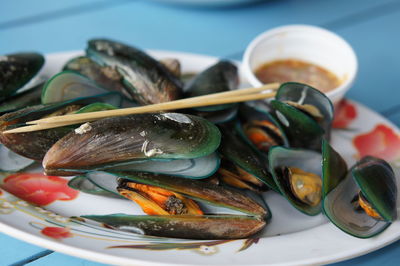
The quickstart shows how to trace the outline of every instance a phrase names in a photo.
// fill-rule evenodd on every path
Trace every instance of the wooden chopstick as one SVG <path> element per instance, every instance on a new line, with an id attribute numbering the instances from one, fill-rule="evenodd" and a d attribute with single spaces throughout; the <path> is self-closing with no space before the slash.
<path id="1" fill-rule="evenodd" d="M 280 84 L 278 83 L 272 83 L 256 88 L 250 88 L 212 94 L 183 99 L 174 101 L 150 105 L 112 110 L 92 112 L 90 113 L 75 114 L 51 117 L 27 122 L 30 126 L 20 127 L 2 132 L 5 134 L 29 132 L 70 125 L 93 121 L 104 118 L 134 114 L 154 112 L 165 111 L 189 108 L 216 105 L 263 99 L 273 97 Z M 265 91 L 274 91 L 267 93 L 261 93 Z"/>

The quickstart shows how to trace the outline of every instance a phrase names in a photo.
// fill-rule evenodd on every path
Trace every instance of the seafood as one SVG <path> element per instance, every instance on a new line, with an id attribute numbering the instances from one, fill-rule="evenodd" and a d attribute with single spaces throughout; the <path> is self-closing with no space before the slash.
<path id="1" fill-rule="evenodd" d="M 126 98 L 133 99 L 129 93 L 125 88 L 122 83 L 122 76 L 114 68 L 107 66 L 102 66 L 98 64 L 87 56 L 81 56 L 72 59 L 66 63 L 63 70 L 70 71 L 74 71 L 86 77 L 108 90 L 121 92 Z"/>
<path id="2" fill-rule="evenodd" d="M 395 175 L 390 165 L 386 162 L 380 159 L 370 156 L 365 157 L 358 161 L 355 166 L 348 170 L 346 164 L 341 156 L 330 146 L 328 142 L 324 141 L 323 146 L 323 190 L 324 200 L 323 209 L 329 219 L 341 230 L 351 235 L 361 238 L 370 238 L 384 231 L 397 217 L 397 188 Z"/>
<path id="3" fill-rule="evenodd" d="M 274 146 L 289 146 L 287 138 L 281 125 L 272 115 L 272 109 L 264 102 L 258 101 L 260 102 L 242 103 L 239 110 L 239 121 L 236 125 L 236 129 L 240 134 L 241 137 L 256 151 L 263 157 L 267 157 L 270 148 Z"/>
<path id="4" fill-rule="evenodd" d="M 315 89 L 304 84 L 289 82 L 281 85 L 276 95 L 276 99 L 271 101 L 271 105 L 273 109 L 272 113 L 276 119 L 281 125 L 289 141 L 290 147 L 311 149 L 316 151 L 320 151 L 322 138 L 329 139 L 331 126 L 333 115 L 333 106 L 329 99 L 322 93 Z"/>
<path id="5" fill-rule="evenodd" d="M 220 133 L 215 126 L 203 119 L 193 116 L 176 113 L 164 113 L 160 114 L 143 114 L 120 117 L 108 118 L 85 124 L 91 129 L 81 134 L 76 132 L 72 132 L 61 139 L 48 151 L 43 161 L 43 166 L 47 174 L 54 173 L 62 175 L 70 175 L 74 170 L 97 169 L 105 165 L 112 165 L 125 164 L 130 161 L 169 159 L 186 159 L 197 158 L 208 155 L 215 151 L 220 142 Z"/>
<path id="6" fill-rule="evenodd" d="M 82 124 L 27 133 L 3 134 L 5 130 L 26 125 L 28 121 L 50 116 L 108 110 L 134 104 L 149 104 L 237 89 L 239 84 L 237 67 L 229 61 L 218 61 L 186 82 L 188 75 L 181 70 L 180 62 L 170 58 L 157 60 L 136 48 L 109 39 L 95 39 L 89 41 L 85 56 L 73 58 L 65 66 L 63 71 L 50 78 L 44 85 L 33 87 L 45 59 L 37 54 L 15 54 L 0 58 L 0 100 L 8 99 L 0 105 L 0 135 L 1 171 L 18 171 L 40 160 L 46 173 L 53 175 L 77 175 L 68 182 L 70 187 L 94 195 L 108 197 L 139 205 L 145 215 L 111 214 L 81 216 L 111 228 L 156 236 L 199 239 L 227 239 L 246 238 L 262 231 L 270 221 L 272 216 L 263 193 L 278 193 L 300 212 L 312 216 L 323 212 L 335 225 L 345 232 L 360 238 L 369 238 L 385 230 L 397 217 L 396 199 L 397 193 L 395 176 L 389 164 L 377 158 L 365 157 L 349 170 L 343 159 L 328 143 L 334 107 L 326 96 L 308 85 L 291 82 L 282 84 L 273 100 L 195 108 L 178 113 L 151 113 L 108 118 Z M 16 161 L 9 167 L 2 167 L 12 161 Z"/>
<path id="7" fill-rule="evenodd" d="M 116 223 L 113 215 L 82 216 L 115 227 L 127 227 L 131 226 L 141 229 L 150 234 L 161 236 L 170 236 L 182 238 L 211 239 L 222 239 L 243 238 L 262 230 L 271 218 L 268 207 L 263 207 L 255 201 L 239 192 L 213 184 L 201 181 L 178 178 L 173 176 L 144 173 L 121 172 L 111 171 L 107 172 L 89 172 L 86 177 L 99 187 L 116 194 L 119 194 L 138 203 L 142 208 L 144 212 L 151 215 L 146 217 L 138 215 L 122 215 L 123 219 Z M 194 200 L 241 212 L 246 214 L 221 214 L 205 214 Z M 201 227 L 206 233 L 199 235 L 197 231 L 192 231 L 199 223 L 206 224 L 211 228 Z M 160 220 L 158 231 L 151 231 L 149 227 L 151 221 Z M 225 230 L 215 229 L 224 225 Z M 231 231 L 231 236 L 225 233 Z"/>
<path id="8" fill-rule="evenodd" d="M 228 61 L 220 61 L 200 73 L 187 83 L 185 87 L 185 97 L 194 97 L 199 96 L 226 91 L 232 90 L 236 90 L 239 84 L 238 71 L 235 65 Z M 227 104 L 223 105 L 195 108 L 198 110 L 205 111 L 213 111 L 222 110 L 228 108 L 232 106 L 232 104 Z"/>
<path id="9" fill-rule="evenodd" d="M 71 100 L 52 104 L 44 105 L 42 104 L 24 108 L 13 112 L 7 113 L 0 117 L 0 139 L 1 143 L 11 150 L 20 155 L 36 161 L 41 161 L 46 153 L 51 147 L 51 146 L 65 135 L 74 129 L 74 126 L 68 126 L 46 130 L 22 133 L 14 134 L 3 134 L 2 132 L 8 129 L 18 127 L 24 125 L 25 122 L 50 116 L 58 115 L 62 115 L 70 113 L 84 112 L 93 111 L 93 108 L 89 108 L 86 106 L 102 99 L 94 96 L 87 98 L 78 98 Z M 103 96 L 110 98 L 109 94 Z"/>
<path id="10" fill-rule="evenodd" d="M 195 215 L 153 216 L 125 215 L 119 214 L 105 216 L 97 215 L 85 215 L 81 217 L 100 222 L 117 229 L 137 232 L 138 230 L 145 234 L 167 237 L 197 239 L 230 239 L 247 238 L 263 229 L 267 222 L 253 216 L 233 215 L 207 215 L 199 216 Z"/>
<path id="11" fill-rule="evenodd" d="M 321 163 L 322 158 L 320 153 L 313 151 L 276 146 L 272 148 L 269 153 L 269 165 L 273 177 L 281 193 L 289 202 L 294 207 L 305 214 L 313 216 L 318 214 L 321 212 L 322 190 L 322 182 L 321 178 L 322 174 Z"/>
<path id="12" fill-rule="evenodd" d="M 145 53 L 136 48 L 115 41 L 104 39 L 96 39 L 88 41 L 87 56 L 99 64 L 113 68 L 122 76 L 122 81 L 132 99 L 135 99 L 138 103 L 145 104 L 151 104 L 175 100 L 181 97 L 182 91 L 182 85 L 179 79 L 173 74 L 162 64 Z"/>
<path id="13" fill-rule="evenodd" d="M 41 54 L 35 53 L 15 53 L 17 54 L 12 54 L 0 56 L 0 100 L 6 99 L 22 88 L 36 76 L 44 64 L 45 59 Z"/>
<path id="14" fill-rule="evenodd" d="M 255 152 L 240 138 L 238 133 L 235 131 L 234 127 L 229 127 L 228 125 L 224 125 L 219 127 L 222 133 L 222 137 L 221 146 L 218 148 L 223 157 L 230 161 L 238 168 L 243 171 L 248 173 L 247 177 L 252 176 L 252 179 L 257 179 L 268 186 L 270 188 L 276 191 L 278 190 L 275 183 L 263 158 L 261 157 Z M 260 184 L 256 181 L 252 181 L 253 184 Z"/>

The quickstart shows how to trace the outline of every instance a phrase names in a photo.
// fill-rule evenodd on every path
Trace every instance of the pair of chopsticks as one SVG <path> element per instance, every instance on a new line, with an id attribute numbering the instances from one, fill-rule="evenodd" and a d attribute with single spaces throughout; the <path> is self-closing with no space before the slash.
<path id="1" fill-rule="evenodd" d="M 19 133 L 36 131 L 82 123 L 89 122 L 108 117 L 123 116 L 127 115 L 145 113 L 165 111 L 198 107 L 241 102 L 264 99 L 274 97 L 276 92 L 280 85 L 279 83 L 272 83 L 256 88 L 250 88 L 218 93 L 172 101 L 144 106 L 94 112 L 50 117 L 42 119 L 27 122 L 27 126 L 17 128 L 9 130 L 3 132 L 3 134 Z"/>

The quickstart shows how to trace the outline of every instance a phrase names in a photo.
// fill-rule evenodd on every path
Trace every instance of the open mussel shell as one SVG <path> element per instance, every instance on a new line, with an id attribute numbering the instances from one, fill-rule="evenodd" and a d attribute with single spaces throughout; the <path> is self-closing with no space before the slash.
<path id="1" fill-rule="evenodd" d="M 73 130 L 74 126 L 65 126 L 67 127 L 62 127 L 38 131 L 12 134 L 6 134 L 0 133 L 0 140 L 7 148 L 20 155 L 36 161 L 41 161 L 46 153 L 51 147 L 56 142 L 72 130 Z M 25 108 L 12 112 L 6 114 L 0 117 L 0 132 L 10 129 L 25 126 L 26 122 L 42 118 L 51 115 L 61 115 L 78 111 L 83 107 L 87 105 L 101 100 L 101 97 L 90 97 L 88 98 L 79 98 L 63 102 L 45 105 L 37 105 Z M 111 98 L 108 92 L 108 96 L 102 95 L 106 98 Z"/>
<path id="2" fill-rule="evenodd" d="M 215 64 L 200 73 L 187 83 L 184 90 L 185 92 L 185 97 L 193 97 L 206 95 L 216 93 L 238 89 L 239 82 L 238 71 L 236 66 L 232 63 L 228 61 L 220 61 Z M 205 107 L 196 108 L 196 110 L 203 111 L 216 111 L 231 108 L 234 104 L 223 104 L 225 105 L 220 105 Z"/>
<path id="3" fill-rule="evenodd" d="M 262 230 L 265 226 L 266 222 L 258 217 L 239 215 L 185 215 L 147 216 L 139 215 L 111 214 L 113 215 L 85 215 L 81 217 L 90 219 L 107 225 L 120 230 L 125 230 L 131 232 L 140 232 L 147 235 L 176 238 L 197 239 L 236 239 L 247 238 Z"/>
<path id="4" fill-rule="evenodd" d="M 39 72 L 43 66 L 45 61 L 44 57 L 40 54 L 36 53 L 15 53 L 17 54 L 12 54 L 0 56 L 0 100 L 3 100 L 14 94 L 16 91 L 22 88 L 32 81 Z M 38 84 L 34 84 L 33 86 Z"/>
<path id="5" fill-rule="evenodd" d="M 363 238 L 370 238 L 384 231 L 397 217 L 397 209 L 396 205 L 397 197 L 397 189 L 395 176 L 390 166 L 383 160 L 369 156 L 362 159 L 349 172 L 344 167 L 343 160 L 337 152 L 330 146 L 328 142 L 324 141 L 323 146 L 323 171 L 324 193 L 323 208 L 326 215 L 333 224 L 343 231 L 356 237 Z M 360 205 L 360 194 L 366 201 L 374 212 L 378 214 L 378 217 L 373 217 L 366 212 Z"/>
<path id="6" fill-rule="evenodd" d="M 116 70 L 122 77 L 122 81 L 131 97 L 142 104 L 151 104 L 172 101 L 180 98 L 182 91 L 182 85 L 179 79 L 173 74 L 163 65 L 144 52 L 138 49 L 119 42 L 105 39 L 93 39 L 88 42 L 87 56 L 101 65 L 110 67 Z"/>
<path id="7" fill-rule="evenodd" d="M 119 92 L 126 97 L 132 101 L 132 97 L 123 85 L 122 82 L 122 77 L 117 70 L 111 67 L 107 66 L 102 66 L 98 64 L 94 61 L 88 57 L 84 56 L 80 56 L 72 59 L 65 64 L 64 70 L 74 71 L 82 75 L 87 77 L 102 87 L 110 91 L 115 91 Z"/>
<path id="8" fill-rule="evenodd" d="M 394 221 L 397 217 L 397 210 L 396 206 L 397 194 L 397 188 L 395 175 L 390 165 L 385 161 L 368 155 L 361 160 L 353 167 L 351 171 L 354 179 L 360 188 L 364 196 L 385 221 Z"/>
<path id="9" fill-rule="evenodd" d="M 284 102 L 288 102 L 297 104 L 301 106 L 308 105 L 315 107 L 318 111 L 322 117 L 317 117 L 318 122 L 324 130 L 328 136 L 330 129 L 333 117 L 333 106 L 331 102 L 327 96 L 323 93 L 318 90 L 311 87 L 305 84 L 293 82 L 289 82 L 281 85 L 274 99 Z"/>
<path id="10" fill-rule="evenodd" d="M 242 169 L 251 174 L 264 183 L 270 188 L 274 190 L 274 191 L 278 191 L 278 188 L 275 183 L 269 171 L 268 166 L 266 159 L 262 157 L 258 154 L 240 137 L 238 133 L 233 126 L 227 124 L 225 125 L 221 125 L 220 127 L 222 135 L 222 139 L 219 151 L 223 157 L 230 161 Z"/>
<path id="11" fill-rule="evenodd" d="M 43 163 L 46 173 L 56 172 L 61 175 L 62 170 L 80 170 L 97 169 L 101 166 L 106 166 L 122 164 L 133 161 L 176 159 L 191 159 L 206 156 L 214 152 L 219 146 L 221 137 L 218 128 L 204 119 L 198 117 L 176 113 L 160 113 L 154 114 L 150 113 L 103 119 L 82 125 L 84 130 L 77 129 L 58 141 L 47 153 Z"/>
<path id="12" fill-rule="evenodd" d="M 57 74 L 47 81 L 43 88 L 42 93 L 41 100 L 43 104 L 59 102 L 70 100 L 81 97 L 88 97 L 102 95 L 109 92 L 95 83 L 93 81 L 82 75 L 72 71 L 64 71 Z M 115 106 L 121 106 L 122 97 L 109 98 L 111 104 Z"/>
<path id="13" fill-rule="evenodd" d="M 268 209 L 264 207 L 251 198 L 235 190 L 206 182 L 203 182 L 198 180 L 188 179 L 167 175 L 159 175 L 150 173 L 146 173 L 122 171 L 116 171 L 98 172 L 94 171 L 86 174 L 89 179 L 98 186 L 113 193 L 118 193 L 117 189 L 118 185 L 118 178 L 121 178 L 133 181 L 139 183 L 158 187 L 178 193 L 204 203 L 233 210 L 251 215 L 260 216 L 267 220 L 271 219 L 271 214 Z"/>
<path id="14" fill-rule="evenodd" d="M 308 115 L 296 108 L 284 102 L 276 100 L 272 100 L 271 103 L 272 108 L 274 109 L 272 113 L 275 118 L 280 123 L 289 142 L 289 146 L 295 148 L 302 148 L 315 150 L 320 152 L 321 145 L 321 141 L 324 135 L 324 129 L 312 118 Z"/>
<path id="15" fill-rule="evenodd" d="M 310 191 L 321 198 L 315 200 L 315 205 L 307 203 L 298 199 L 293 191 L 293 184 L 291 183 L 291 179 L 287 170 L 289 168 L 296 168 L 308 173 L 321 177 L 321 161 L 322 159 L 320 154 L 314 151 L 298 149 L 288 148 L 277 146 L 271 148 L 269 154 L 269 167 L 275 181 L 282 195 L 287 199 L 290 204 L 303 213 L 311 216 L 319 214 L 321 211 L 322 188 L 317 185 L 314 189 L 316 191 Z M 303 186 L 303 183 L 295 185 Z"/>
<path id="16" fill-rule="evenodd" d="M 236 129 L 240 134 L 240 135 L 252 148 L 263 156 L 268 156 L 269 149 L 274 146 L 284 146 L 288 147 L 289 143 L 287 138 L 281 125 L 270 113 L 272 111 L 268 104 L 263 101 L 257 101 L 255 102 L 247 102 L 240 105 L 239 112 L 239 121 L 236 125 Z"/>

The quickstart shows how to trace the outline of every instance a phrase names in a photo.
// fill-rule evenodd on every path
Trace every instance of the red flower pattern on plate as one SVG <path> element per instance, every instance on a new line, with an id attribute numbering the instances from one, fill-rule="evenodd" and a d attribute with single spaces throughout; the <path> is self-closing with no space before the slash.
<path id="1" fill-rule="evenodd" d="M 56 239 L 68 238 L 73 236 L 73 235 L 67 227 L 46 227 L 41 230 L 41 233 L 49 237 Z"/>
<path id="2" fill-rule="evenodd" d="M 347 128 L 352 121 L 357 117 L 357 111 L 355 105 L 351 103 L 345 99 L 344 99 L 339 102 L 335 108 L 333 124 L 331 125 L 335 128 L 343 129 Z"/>
<path id="3" fill-rule="evenodd" d="M 378 157 L 388 161 L 395 161 L 400 159 L 400 136 L 391 128 L 383 124 L 378 124 L 372 131 L 367 133 L 356 136 L 353 140 L 353 143 L 356 148 L 358 152 L 359 157 L 370 155 Z"/>
<path id="4" fill-rule="evenodd" d="M 66 201 L 75 199 L 79 192 L 67 186 L 68 181 L 57 176 L 49 176 L 39 173 L 16 173 L 5 178 L 1 187 L 10 193 L 24 200 L 37 205 L 47 205 L 52 203 L 57 200 L 61 200 Z"/>

